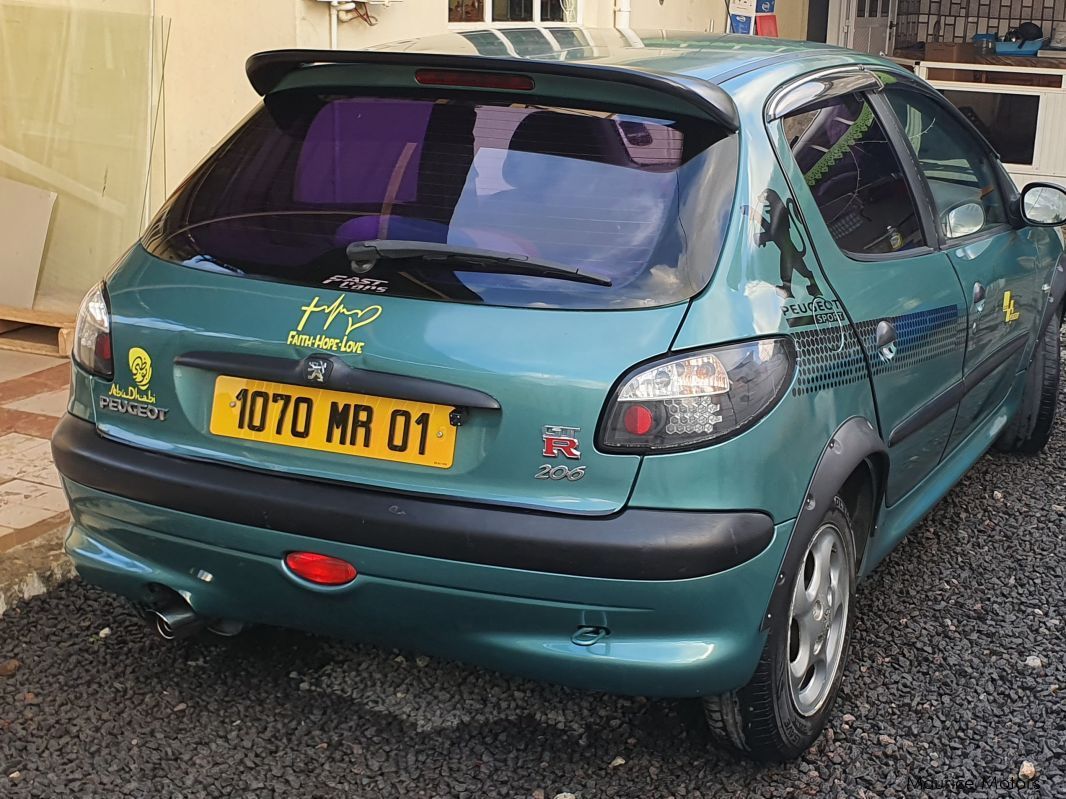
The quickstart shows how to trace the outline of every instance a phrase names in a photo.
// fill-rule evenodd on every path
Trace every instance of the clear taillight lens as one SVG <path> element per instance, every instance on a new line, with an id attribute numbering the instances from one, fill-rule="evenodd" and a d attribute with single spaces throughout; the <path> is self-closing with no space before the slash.
<path id="1" fill-rule="evenodd" d="M 607 404 L 598 435 L 598 448 L 610 452 L 651 453 L 675 451 L 705 446 L 736 435 L 754 424 L 778 402 L 791 383 L 795 360 L 793 344 L 786 337 L 776 337 L 715 348 L 668 358 L 642 366 L 624 378 Z"/>
<path id="2" fill-rule="evenodd" d="M 84 369 L 95 375 L 108 380 L 112 379 L 114 373 L 110 329 L 110 314 L 106 293 L 103 284 L 98 284 L 87 293 L 80 306 L 77 318 L 72 353 L 75 362 Z"/>

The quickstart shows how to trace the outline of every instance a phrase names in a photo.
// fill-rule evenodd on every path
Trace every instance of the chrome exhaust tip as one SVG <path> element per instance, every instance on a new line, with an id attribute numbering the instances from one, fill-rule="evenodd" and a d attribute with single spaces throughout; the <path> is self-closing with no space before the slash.
<path id="1" fill-rule="evenodd" d="M 186 603 L 183 602 L 161 610 L 155 610 L 155 630 L 160 637 L 169 641 L 185 638 L 195 634 L 206 626 L 205 620 L 198 616 L 192 608 Z"/>

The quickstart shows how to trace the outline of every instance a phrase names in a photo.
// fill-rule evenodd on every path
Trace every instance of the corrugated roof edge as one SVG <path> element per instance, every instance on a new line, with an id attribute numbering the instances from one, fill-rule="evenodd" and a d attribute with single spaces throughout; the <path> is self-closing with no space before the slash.
<path id="1" fill-rule="evenodd" d="M 448 69 L 490 70 L 598 79 L 626 83 L 670 94 L 698 108 L 731 132 L 739 130 L 739 114 L 731 97 L 718 86 L 699 78 L 617 66 L 576 62 L 542 61 L 484 56 L 451 55 L 413 52 L 351 51 L 288 49 L 261 52 L 248 57 L 246 70 L 250 83 L 258 94 L 266 95 L 289 73 L 308 66 L 330 64 L 392 65 Z"/>

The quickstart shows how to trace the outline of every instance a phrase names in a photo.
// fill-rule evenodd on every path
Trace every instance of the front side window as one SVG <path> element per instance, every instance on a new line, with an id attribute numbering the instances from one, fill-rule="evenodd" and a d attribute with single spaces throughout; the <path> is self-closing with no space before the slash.
<path id="1" fill-rule="evenodd" d="M 843 251 L 857 255 L 877 255 L 907 250 L 925 245 L 914 200 L 898 157 L 867 99 L 860 95 L 843 95 L 783 118 L 784 132 L 798 166 L 831 235 Z"/>
<path id="2" fill-rule="evenodd" d="M 735 139 L 703 121 L 537 104 L 484 102 L 476 99 L 348 96 L 297 90 L 268 95 L 264 106 L 187 181 L 160 213 L 144 238 L 146 247 L 159 257 L 204 269 L 304 285 L 344 286 L 351 276 L 348 245 L 389 240 L 495 252 L 514 259 L 546 262 L 606 278 L 610 287 L 500 269 L 493 271 L 462 260 L 409 257 L 380 260 L 369 275 L 380 291 L 390 295 L 529 307 L 649 307 L 686 300 L 706 284 L 717 260 L 720 233 L 735 187 Z"/>
<path id="3" fill-rule="evenodd" d="M 929 184 L 941 229 L 947 238 L 953 238 L 952 220 L 959 218 L 960 209 L 967 222 L 961 233 L 969 235 L 1000 226 L 1007 221 L 1006 204 L 998 183 L 997 170 L 987 149 L 951 112 L 935 99 L 919 92 L 888 89 L 885 94 L 893 110 L 899 119 L 918 158 L 920 169 Z"/>

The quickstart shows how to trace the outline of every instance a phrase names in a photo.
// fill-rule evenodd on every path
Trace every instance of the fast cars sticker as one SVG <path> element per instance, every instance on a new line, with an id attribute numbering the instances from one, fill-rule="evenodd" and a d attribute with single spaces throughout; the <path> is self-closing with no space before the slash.
<path id="1" fill-rule="evenodd" d="M 387 293 L 389 281 L 385 280 L 368 278 L 351 275 L 333 275 L 321 281 L 323 285 L 346 291 L 368 293 Z"/>

